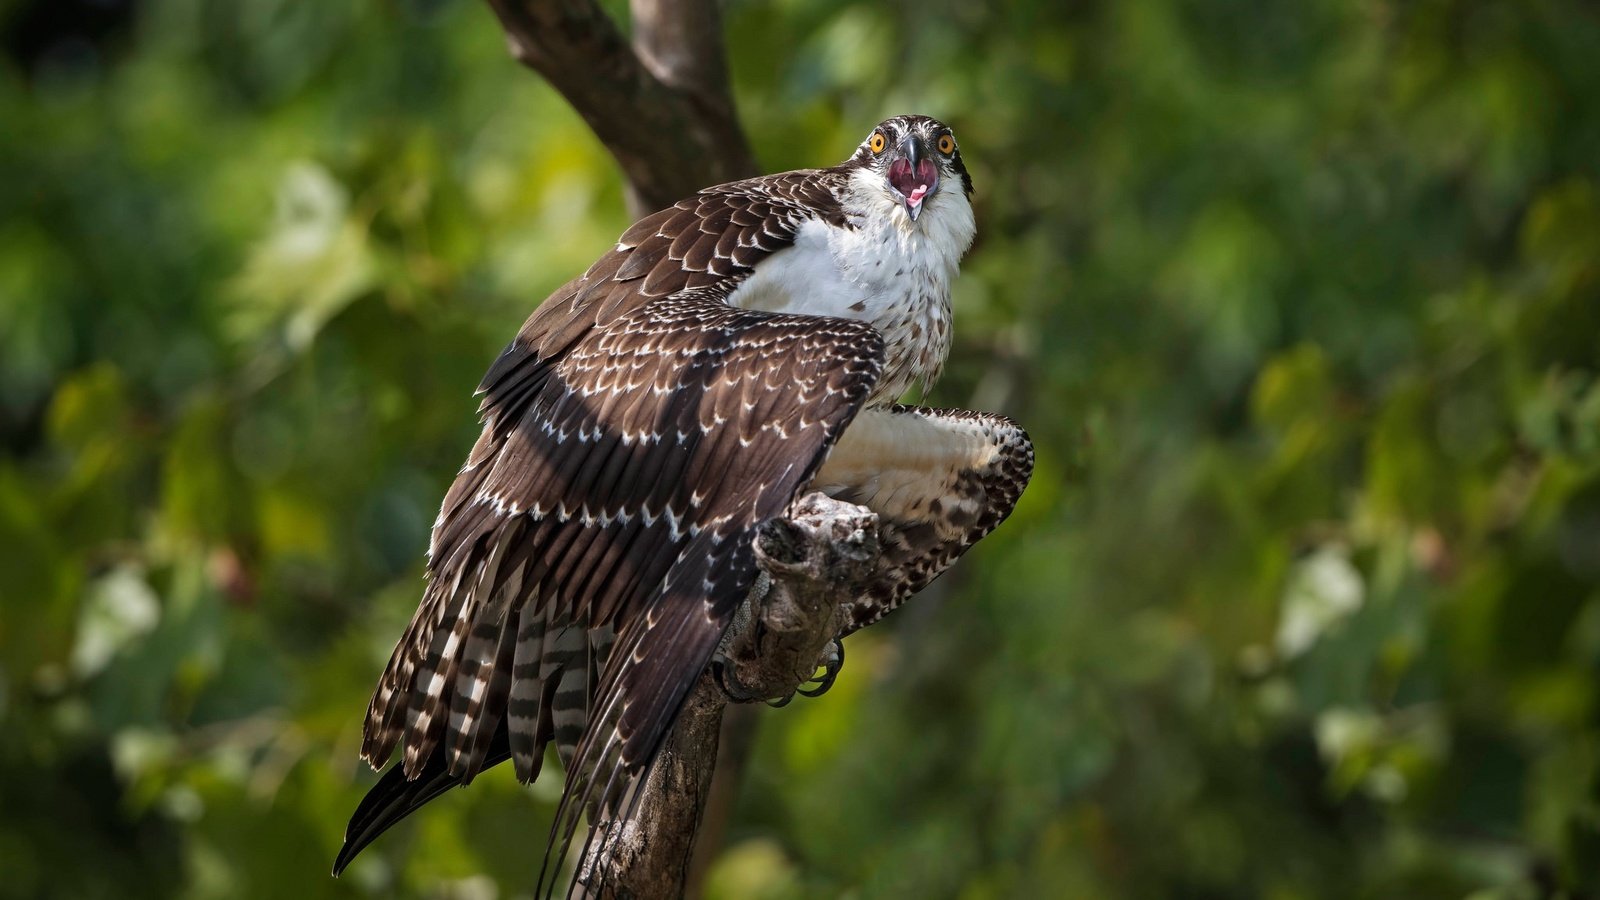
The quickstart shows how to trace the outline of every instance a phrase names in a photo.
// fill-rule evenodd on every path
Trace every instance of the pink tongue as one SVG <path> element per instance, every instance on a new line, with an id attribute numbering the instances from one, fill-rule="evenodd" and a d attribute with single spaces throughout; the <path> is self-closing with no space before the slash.
<path id="1" fill-rule="evenodd" d="M 913 205 L 920 204 L 933 187 L 937 180 L 937 171 L 932 161 L 922 159 L 914 173 L 908 160 L 901 158 L 891 164 L 888 174 L 889 184 Z"/>

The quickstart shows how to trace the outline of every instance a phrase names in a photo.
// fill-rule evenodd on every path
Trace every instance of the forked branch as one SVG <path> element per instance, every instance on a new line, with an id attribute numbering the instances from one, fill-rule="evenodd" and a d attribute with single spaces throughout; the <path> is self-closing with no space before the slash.
<path id="1" fill-rule="evenodd" d="M 488 0 L 507 34 L 510 50 L 517 60 L 540 74 L 567 99 L 616 159 L 628 183 L 632 212 L 638 215 L 664 208 L 704 187 L 757 174 L 756 162 L 739 123 L 729 86 L 719 11 L 715 0 L 631 0 L 632 42 L 593 0 Z"/>

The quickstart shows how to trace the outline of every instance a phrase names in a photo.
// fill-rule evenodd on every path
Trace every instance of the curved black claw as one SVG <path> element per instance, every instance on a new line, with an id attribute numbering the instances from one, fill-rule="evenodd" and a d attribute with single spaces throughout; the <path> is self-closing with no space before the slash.
<path id="1" fill-rule="evenodd" d="M 727 664 L 722 658 L 714 657 L 711 666 L 712 675 L 723 692 L 729 699 L 735 702 L 744 703 L 754 702 L 763 698 L 746 688 L 735 679 L 730 677 Z"/>
<path id="2" fill-rule="evenodd" d="M 741 684 L 733 675 L 726 660 L 719 655 L 713 657 L 711 665 L 711 674 L 724 694 L 733 702 L 746 703 L 761 701 L 775 708 L 787 706 L 793 699 L 793 694 L 779 698 L 765 698 Z"/>
<path id="3" fill-rule="evenodd" d="M 808 689 L 804 687 L 797 688 L 797 693 L 807 697 L 818 697 L 826 693 L 834 684 L 844 664 L 844 650 L 842 642 L 837 639 L 832 639 L 824 650 L 820 664 L 824 671 L 822 675 L 808 680 L 805 684 L 815 684 L 816 687 Z"/>
<path id="4" fill-rule="evenodd" d="M 809 679 L 789 695 L 777 698 L 765 698 L 741 684 L 733 674 L 727 660 L 720 652 L 714 655 L 711 664 L 711 672 L 721 690 L 733 702 L 747 703 L 762 700 L 775 709 L 789 705 L 797 694 L 810 698 L 823 695 L 833 686 L 844 664 L 844 651 L 842 643 L 837 639 L 832 639 L 825 647 L 818 664 L 823 670 L 822 674 Z M 803 685 L 815 685 L 808 688 Z"/>

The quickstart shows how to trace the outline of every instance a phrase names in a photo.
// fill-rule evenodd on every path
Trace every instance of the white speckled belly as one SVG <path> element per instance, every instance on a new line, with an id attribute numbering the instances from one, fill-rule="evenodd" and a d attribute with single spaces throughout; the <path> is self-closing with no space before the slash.
<path id="1" fill-rule="evenodd" d="M 885 372 L 869 398 L 869 405 L 893 403 L 917 380 L 930 387 L 940 375 L 950 346 L 950 281 L 955 271 L 924 233 L 890 225 L 877 229 L 844 229 L 811 220 L 800 228 L 794 245 L 758 263 L 754 274 L 728 297 L 729 304 L 750 309 L 867 320 L 885 336 Z"/>

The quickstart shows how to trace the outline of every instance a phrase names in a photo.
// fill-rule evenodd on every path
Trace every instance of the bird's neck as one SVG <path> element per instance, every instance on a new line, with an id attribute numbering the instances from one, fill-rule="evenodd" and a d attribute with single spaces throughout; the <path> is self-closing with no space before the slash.
<path id="1" fill-rule="evenodd" d="M 852 183 L 854 190 L 843 206 L 851 228 L 831 231 L 832 251 L 840 270 L 861 287 L 864 306 L 855 316 L 872 322 L 885 336 L 885 372 L 867 402 L 875 406 L 896 402 L 916 381 L 929 389 L 941 376 L 951 343 L 951 287 L 962 259 L 976 231 L 970 203 L 959 187 L 949 183 L 927 200 L 919 217 L 914 222 L 897 199 L 883 189 L 881 178 Z"/>

